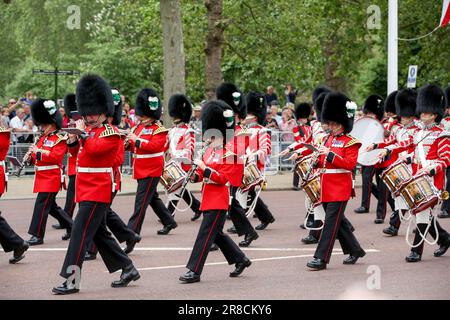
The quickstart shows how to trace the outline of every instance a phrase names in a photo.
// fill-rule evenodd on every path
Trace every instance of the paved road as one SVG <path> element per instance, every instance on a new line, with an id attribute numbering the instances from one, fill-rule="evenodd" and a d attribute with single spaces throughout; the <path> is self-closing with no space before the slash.
<path id="1" fill-rule="evenodd" d="M 141 279 L 127 288 L 115 289 L 110 288 L 110 282 L 118 278 L 119 274 L 109 275 L 101 259 L 84 263 L 80 294 L 67 297 L 53 296 L 50 289 L 63 281 L 58 275 L 68 243 L 59 240 L 63 232 L 51 229 L 53 219 L 49 218 L 46 237 L 44 245 L 31 248 L 19 265 L 8 265 L 9 254 L 0 253 L 0 299 L 264 299 L 344 299 L 348 298 L 399 299 L 450 299 L 449 286 L 450 252 L 444 257 L 434 258 L 432 254 L 436 247 L 426 246 L 422 262 L 410 265 L 403 260 L 409 250 L 405 242 L 406 226 L 402 226 L 399 237 L 391 238 L 383 235 L 380 230 L 387 225 L 373 225 L 374 213 L 359 215 L 352 213 L 359 201 L 353 200 L 349 203 L 346 212 L 356 229 L 355 233 L 368 254 L 354 266 L 342 265 L 343 256 L 337 242 L 329 269 L 317 272 L 307 270 L 306 263 L 312 257 L 315 246 L 301 244 L 300 239 L 307 231 L 297 228 L 304 216 L 304 193 L 292 191 L 269 191 L 262 195 L 276 217 L 276 222 L 260 233 L 260 237 L 245 253 L 255 262 L 238 278 L 231 278 L 227 275 L 233 268 L 227 265 L 220 252 L 211 252 L 200 283 L 188 285 L 178 283 L 178 277 L 183 274 L 200 222 L 190 222 L 190 212 L 176 214 L 179 227 L 166 236 L 159 236 L 155 233 L 160 227 L 155 215 L 149 208 L 143 229 L 143 239 L 131 256 L 135 264 L 141 271 Z M 27 231 L 33 205 L 33 200 L 1 200 L 0 206 L 6 218 L 19 234 L 28 239 Z M 118 196 L 113 206 L 126 222 L 135 199 L 131 196 Z M 380 289 L 369 290 L 366 285 L 369 281 L 375 288 L 379 283 Z M 441 222 L 450 230 L 450 219 Z M 379 281 L 374 280 L 376 274 L 380 274 Z"/>

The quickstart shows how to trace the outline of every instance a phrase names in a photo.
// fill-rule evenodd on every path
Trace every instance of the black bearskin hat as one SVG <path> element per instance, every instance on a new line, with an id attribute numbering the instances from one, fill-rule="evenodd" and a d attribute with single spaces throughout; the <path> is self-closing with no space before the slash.
<path id="1" fill-rule="evenodd" d="M 232 109 L 228 104 L 223 101 L 219 100 L 214 100 L 206 103 L 203 108 L 201 117 L 202 121 L 202 125 L 203 139 L 206 140 L 216 134 L 212 131 L 207 131 L 214 129 L 219 130 L 223 138 L 224 136 L 224 141 L 228 140 L 233 139 L 234 135 L 235 122 L 234 121 L 234 113 Z M 227 136 L 227 130 L 229 131 Z"/>
<path id="2" fill-rule="evenodd" d="M 192 105 L 191 103 L 185 95 L 179 94 L 175 94 L 170 97 L 168 105 L 169 113 L 170 117 L 178 119 L 185 123 L 189 122 L 192 115 Z"/>
<path id="3" fill-rule="evenodd" d="M 356 104 L 350 100 L 347 96 L 339 92 L 330 92 L 326 97 L 324 101 L 322 113 L 322 122 L 327 122 L 331 121 L 336 122 L 344 126 L 344 132 L 348 133 L 352 130 L 353 126 L 354 117 L 356 110 Z"/>
<path id="4" fill-rule="evenodd" d="M 322 122 L 321 115 L 323 108 L 323 104 L 325 99 L 329 92 L 322 92 L 317 98 L 314 103 L 314 106 L 316 114 L 316 120 L 320 122 Z"/>
<path id="5" fill-rule="evenodd" d="M 122 101 L 121 96 L 118 90 L 116 89 L 112 89 L 113 100 L 114 104 L 114 112 L 112 116 L 113 118 L 111 123 L 116 126 L 120 124 L 122 115 Z"/>
<path id="6" fill-rule="evenodd" d="M 311 104 L 304 102 L 296 105 L 295 109 L 295 113 L 296 119 L 303 119 L 307 118 L 311 115 L 312 109 L 312 108 Z"/>
<path id="7" fill-rule="evenodd" d="M 417 116 L 416 110 L 417 92 L 411 89 L 403 89 L 398 91 L 395 101 L 396 108 L 396 112 L 397 116 L 402 117 L 410 117 Z"/>
<path id="8" fill-rule="evenodd" d="M 60 129 L 62 126 L 62 120 L 63 122 L 62 116 L 58 109 L 58 107 L 54 101 L 50 100 L 40 99 L 36 99 L 38 100 L 33 101 L 31 105 L 31 116 L 34 122 L 37 126 L 46 124 L 50 124 L 55 123 L 57 128 Z"/>
<path id="9" fill-rule="evenodd" d="M 450 108 L 450 83 L 445 90 L 446 103 L 446 107 L 449 108 Z"/>
<path id="10" fill-rule="evenodd" d="M 216 96 L 218 100 L 222 100 L 228 104 L 232 109 L 234 113 L 241 115 L 243 110 L 241 110 L 244 106 L 244 97 L 242 93 L 237 86 L 231 83 L 222 83 L 216 90 Z"/>
<path id="11" fill-rule="evenodd" d="M 141 116 L 146 116 L 154 119 L 159 120 L 162 114 L 162 107 L 160 98 L 154 90 L 149 88 L 143 88 L 138 94 L 136 101 L 135 109 L 136 115 Z"/>
<path id="12" fill-rule="evenodd" d="M 378 95 L 370 95 L 365 101 L 362 110 L 364 114 L 368 114 L 369 112 L 375 114 L 378 120 L 382 120 L 384 115 L 384 102 L 382 97 Z"/>
<path id="13" fill-rule="evenodd" d="M 254 92 L 250 91 L 245 97 L 245 104 L 247 108 L 247 113 L 251 114 L 257 117 L 258 123 L 262 125 L 265 121 L 266 116 L 267 112 L 267 105 L 266 100 L 264 95 L 258 92 Z"/>
<path id="14" fill-rule="evenodd" d="M 392 91 L 387 97 L 385 101 L 384 108 L 384 110 L 387 114 L 388 112 L 396 114 L 395 99 L 398 92 L 399 91 Z"/>
<path id="15" fill-rule="evenodd" d="M 321 85 L 317 87 L 313 90 L 312 97 L 312 101 L 314 105 L 315 107 L 316 105 L 316 101 L 319 96 L 323 93 L 328 93 L 332 92 L 332 89 L 324 85 Z M 316 111 L 317 113 L 317 110 Z"/>
<path id="16" fill-rule="evenodd" d="M 105 115 L 113 114 L 114 109 L 114 104 L 110 86 L 108 84 L 104 79 L 97 75 L 93 74 L 87 74 L 82 77 L 78 83 L 76 90 L 76 102 L 78 110 L 81 116 L 106 114 Z"/>
<path id="17" fill-rule="evenodd" d="M 431 85 L 426 85 L 421 87 L 418 91 L 417 100 L 417 114 L 419 115 L 422 113 L 430 113 L 437 114 L 436 122 L 440 122 L 445 113 L 445 99 L 443 90 L 439 86 L 429 84 Z"/>
<path id="18" fill-rule="evenodd" d="M 63 107 L 64 105 L 65 115 L 66 113 L 67 117 L 72 118 L 72 112 L 73 112 L 77 111 L 76 98 L 75 94 L 71 93 L 68 93 L 64 98 Z"/>

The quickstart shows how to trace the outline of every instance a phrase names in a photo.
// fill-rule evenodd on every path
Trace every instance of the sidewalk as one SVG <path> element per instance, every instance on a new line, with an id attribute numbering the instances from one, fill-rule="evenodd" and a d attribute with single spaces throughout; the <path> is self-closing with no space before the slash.
<path id="1" fill-rule="evenodd" d="M 33 192 L 34 176 L 23 176 L 19 178 L 13 176 L 9 176 L 7 191 L 1 198 L 3 200 L 12 200 L 33 199 L 37 196 Z M 275 175 L 267 175 L 267 191 L 280 191 L 292 189 L 292 172 L 285 171 L 287 172 L 281 172 Z M 137 185 L 136 181 L 129 176 L 123 175 L 122 190 L 118 195 L 134 195 L 136 191 Z M 189 190 L 196 192 L 200 192 L 201 188 L 200 182 L 195 184 L 189 184 Z M 356 187 L 361 187 L 361 175 L 358 173 L 355 183 Z M 57 198 L 65 198 L 66 194 L 66 190 L 63 190 L 58 193 Z M 164 189 L 160 183 L 158 186 L 158 191 L 162 194 L 164 194 Z M 66 179 L 67 183 L 68 179 Z"/>

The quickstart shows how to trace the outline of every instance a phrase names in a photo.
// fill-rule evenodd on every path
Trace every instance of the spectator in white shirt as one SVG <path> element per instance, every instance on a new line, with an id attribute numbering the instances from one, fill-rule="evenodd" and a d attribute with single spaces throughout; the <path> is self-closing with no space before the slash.
<path id="1" fill-rule="evenodd" d="M 26 140 L 23 134 L 16 134 L 19 132 L 27 132 L 28 130 L 25 126 L 24 120 L 25 116 L 25 114 L 23 108 L 19 108 L 16 112 L 16 116 L 10 120 L 10 127 L 12 128 L 12 132 L 15 133 L 12 137 L 13 142 L 17 142 L 22 143 Z"/>

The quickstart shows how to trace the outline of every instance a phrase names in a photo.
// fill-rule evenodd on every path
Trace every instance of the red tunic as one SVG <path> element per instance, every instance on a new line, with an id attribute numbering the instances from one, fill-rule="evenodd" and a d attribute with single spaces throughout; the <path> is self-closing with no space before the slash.
<path id="1" fill-rule="evenodd" d="M 187 172 L 191 168 L 194 155 L 195 147 L 195 132 L 186 123 L 181 123 L 169 129 L 168 137 L 169 138 L 166 144 L 165 150 L 168 151 L 170 159 L 182 158 L 186 158 L 186 161 L 181 163 L 182 169 Z"/>
<path id="2" fill-rule="evenodd" d="M 206 166 L 205 172 L 199 169 L 195 172 L 198 176 L 198 181 L 203 181 L 201 207 L 200 205 L 200 210 L 204 211 L 211 210 L 228 210 L 229 204 L 229 191 L 228 184 L 236 175 L 240 168 L 229 162 L 233 161 L 227 161 L 227 157 L 233 157 L 236 155 L 224 148 L 215 149 L 213 148 L 208 148 L 203 156 L 203 160 Z"/>
<path id="3" fill-rule="evenodd" d="M 311 143 L 313 138 L 313 134 L 312 127 L 308 125 L 304 124 L 300 124 L 292 129 L 294 136 L 295 142 L 288 147 L 292 150 L 297 150 L 303 147 L 303 143 Z"/>
<path id="4" fill-rule="evenodd" d="M 67 151 L 67 143 L 66 145 L 67 135 L 60 133 L 57 130 L 45 135 L 41 135 L 36 144 L 36 145 L 39 150 L 36 154 L 32 153 L 32 163 L 34 163 L 36 168 L 33 193 L 45 192 L 56 193 L 61 189 L 62 183 L 62 164 L 64 156 Z"/>
<path id="5" fill-rule="evenodd" d="M 348 201 L 352 195 L 353 187 L 353 178 L 352 173 L 357 163 L 358 153 L 361 143 L 348 134 L 342 134 L 337 136 L 329 136 L 324 146 L 330 149 L 330 152 L 327 157 L 323 155 L 319 157 L 319 161 L 321 189 L 321 202 L 339 202 Z"/>
<path id="6" fill-rule="evenodd" d="M 77 160 L 76 197 L 76 203 L 87 201 L 106 203 L 111 203 L 111 196 L 113 189 L 113 182 L 112 169 L 116 161 L 117 154 L 121 144 L 123 144 L 117 129 L 105 123 L 102 127 L 85 130 L 89 137 L 80 141 L 81 145 L 79 149 Z M 80 172 L 82 169 L 90 168 L 96 170 L 110 169 L 110 172 Z"/>
<path id="7" fill-rule="evenodd" d="M 76 175 L 76 166 L 77 156 L 79 149 L 79 144 L 77 143 L 75 144 L 77 145 L 71 148 L 68 148 L 68 161 L 67 174 L 68 176 L 72 176 Z"/>
<path id="8" fill-rule="evenodd" d="M 388 141 L 396 137 L 397 133 L 401 129 L 401 125 L 399 124 L 397 119 L 390 118 L 387 120 L 383 121 L 383 126 L 385 130 L 385 136 Z M 389 158 L 384 161 L 380 162 L 375 165 L 376 168 L 386 168 L 390 166 L 398 160 L 398 156 L 401 151 L 397 152 L 393 152 L 390 156 Z"/>
<path id="9" fill-rule="evenodd" d="M 121 143 L 120 143 L 113 167 L 114 176 L 115 184 L 115 191 L 120 191 L 121 189 L 121 177 L 122 179 L 121 172 L 121 167 L 124 161 L 124 154 L 125 150 L 124 145 L 124 138 L 121 137 Z"/>
<path id="10" fill-rule="evenodd" d="M 142 122 L 132 129 L 132 130 L 138 137 L 134 144 L 131 140 L 129 148 L 134 151 L 133 160 L 133 179 L 142 179 L 152 177 L 160 177 L 164 168 L 164 154 L 167 138 L 168 130 L 156 122 Z"/>
<path id="11" fill-rule="evenodd" d="M 249 144 L 249 137 L 245 135 L 240 135 L 244 130 L 242 126 L 238 124 L 235 129 L 235 134 L 234 139 L 228 142 L 226 148 L 229 150 L 233 150 L 233 152 L 236 156 L 233 158 L 230 157 L 226 160 L 233 163 L 235 167 L 235 176 L 231 177 L 229 182 L 232 186 L 237 187 L 241 186 L 244 172 L 244 162 L 242 157 L 245 155 L 247 148 Z"/>
<path id="12" fill-rule="evenodd" d="M 247 150 L 247 154 L 253 154 L 257 153 L 257 166 L 260 171 L 263 172 L 265 165 L 265 161 L 267 157 L 271 155 L 271 137 L 270 130 L 267 129 L 255 122 L 251 122 L 253 123 L 248 124 L 249 129 L 251 133 L 249 140 L 249 144 Z"/>
<path id="13" fill-rule="evenodd" d="M 10 130 L 6 129 L 7 128 L 0 127 L 0 162 L 1 160 L 0 169 L 0 195 L 1 195 L 5 192 L 6 186 L 7 177 L 6 176 L 5 166 L 5 162 L 4 162 L 9 149 L 10 141 Z"/>

